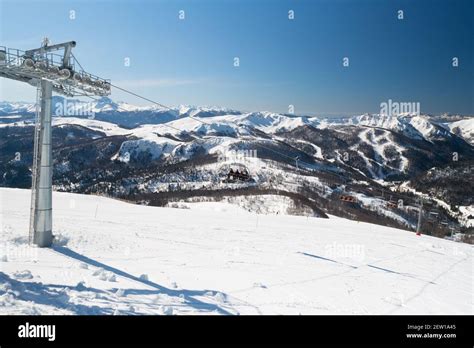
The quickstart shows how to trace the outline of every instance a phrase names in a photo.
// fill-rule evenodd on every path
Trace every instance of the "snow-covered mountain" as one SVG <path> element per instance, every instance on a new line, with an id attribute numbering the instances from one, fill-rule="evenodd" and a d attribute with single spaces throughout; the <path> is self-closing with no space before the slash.
<path id="1" fill-rule="evenodd" d="M 219 107 L 201 107 L 180 105 L 174 108 L 167 108 L 163 106 L 156 105 L 144 106 L 138 106 L 123 102 L 115 102 L 111 98 L 105 97 L 90 100 L 68 99 L 58 96 L 54 96 L 52 102 L 53 112 L 53 116 L 91 118 L 116 124 L 128 128 L 132 128 L 146 124 L 159 124 L 169 122 L 183 117 L 196 116 L 202 117 L 240 114 L 240 112 L 235 110 Z M 35 111 L 35 105 L 32 103 L 14 103 L 4 102 L 0 104 L 0 123 L 5 123 L 16 122 L 24 120 L 31 120 Z"/>
<path id="2" fill-rule="evenodd" d="M 471 119 L 465 119 L 449 123 L 445 123 L 444 126 L 445 126 L 453 133 L 463 138 L 472 145 L 474 145 L 474 118 L 469 118 Z"/>
<path id="3" fill-rule="evenodd" d="M 439 124 L 433 120 L 430 116 L 424 115 L 411 115 L 391 116 L 375 114 L 371 115 L 365 114 L 367 115 L 352 116 L 352 117 L 336 119 L 334 122 L 326 121 L 325 126 L 333 126 L 337 124 L 344 125 L 365 126 L 375 128 L 380 128 L 394 131 L 405 135 L 411 138 L 429 140 L 438 137 L 449 137 L 451 132 L 447 131 L 445 125 Z M 474 124 L 474 117 L 463 121 L 467 124 Z"/>
<path id="4" fill-rule="evenodd" d="M 211 118 L 215 121 L 228 124 L 245 125 L 256 128 L 268 133 L 275 133 L 281 131 L 288 131 L 304 125 L 310 125 L 321 129 L 339 126 L 364 126 L 392 130 L 413 138 L 429 140 L 433 137 L 449 137 L 452 132 L 461 137 L 465 137 L 466 141 L 471 142 L 474 132 L 474 117 L 469 117 L 451 122 L 437 122 L 429 116 L 424 115 L 418 116 L 403 115 L 399 117 L 374 114 L 357 115 L 349 117 L 317 117 L 299 116 L 269 112 L 243 112 L 221 107 L 202 107 L 181 105 L 173 108 L 168 108 L 156 105 L 138 106 L 122 102 L 115 102 L 108 97 L 87 101 L 75 99 L 66 99 L 56 95 L 53 99 L 53 110 L 60 109 L 57 116 L 68 117 L 79 117 L 104 121 L 128 128 L 134 128 L 142 125 L 167 123 L 184 118 Z M 18 102 L 0 102 L 0 124 L 18 122 L 24 120 L 29 120 L 35 111 L 34 103 Z M 88 110 L 91 114 L 81 115 L 82 110 Z"/>
<path id="5" fill-rule="evenodd" d="M 461 221 L 457 207 L 471 206 L 471 202 L 457 190 L 450 189 L 460 183 L 447 177 L 443 178 L 443 188 L 440 192 L 431 178 L 423 179 L 428 170 L 435 168 L 441 173 L 456 160 L 456 172 L 466 173 L 474 158 L 474 147 L 461 138 L 466 132 L 451 132 L 447 122 L 440 123 L 430 116 L 405 116 L 361 115 L 349 117 L 329 118 L 288 115 L 269 112 L 242 112 L 216 107 L 198 107 L 180 106 L 170 110 L 157 106 L 139 107 L 103 98 L 91 104 L 55 97 L 54 104 L 63 110 L 68 110 L 67 115 L 53 117 L 53 135 L 55 166 L 54 183 L 57 190 L 88 193 L 94 192 L 161 205 L 167 200 L 194 199 L 196 195 L 233 196 L 236 187 L 243 196 L 256 193 L 272 194 L 279 192 L 299 206 L 291 210 L 316 215 L 332 214 L 410 228 L 417 222 L 411 207 L 417 198 L 397 187 L 403 182 L 410 182 L 411 188 L 422 188 L 445 202 L 443 217 Z M 31 163 L 33 113 L 21 110 L 34 110 L 34 106 L 9 107 L 4 103 L 0 113 L 0 132 L 2 137 L 0 161 L 0 186 L 27 187 L 31 181 L 29 170 Z M 250 171 L 250 182 L 231 184 L 222 182 L 229 168 L 237 163 Z M 352 208 L 339 202 L 339 196 L 345 194 L 359 197 L 359 203 Z M 394 212 L 386 207 L 387 201 L 401 199 L 407 206 Z M 474 118 L 455 121 L 467 130 Z M 21 160 L 11 161 L 20 152 Z M 376 198 L 388 191 L 383 199 Z M 469 225 L 463 216 L 463 225 Z"/>
<path id="6" fill-rule="evenodd" d="M 6 116 L 11 115 L 22 114 L 26 114 L 30 113 L 31 114 L 35 112 L 36 107 L 34 103 L 26 102 L 8 102 L 2 101 L 4 102 L 0 102 L 0 115 Z"/>

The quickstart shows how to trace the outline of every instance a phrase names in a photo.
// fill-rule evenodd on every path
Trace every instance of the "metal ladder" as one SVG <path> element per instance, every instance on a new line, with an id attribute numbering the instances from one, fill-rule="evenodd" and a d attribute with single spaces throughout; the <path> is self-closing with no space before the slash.
<path id="1" fill-rule="evenodd" d="M 32 245 L 34 241 L 34 235 L 36 223 L 35 218 L 36 214 L 35 214 L 37 206 L 36 197 L 37 199 L 37 190 L 39 178 L 39 166 L 41 162 L 41 154 L 40 147 L 42 131 L 41 128 L 41 112 L 40 114 L 41 106 L 41 87 L 42 86 L 38 85 L 37 90 L 36 106 L 35 115 L 35 124 L 33 137 L 34 139 L 34 149 L 33 153 L 32 174 L 32 182 L 31 203 L 30 214 L 29 237 L 29 244 Z"/>

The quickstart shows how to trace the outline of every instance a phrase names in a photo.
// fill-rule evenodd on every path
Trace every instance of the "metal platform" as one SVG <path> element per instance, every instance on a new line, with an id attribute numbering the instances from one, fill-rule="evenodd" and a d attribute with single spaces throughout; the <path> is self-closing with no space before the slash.
<path id="1" fill-rule="evenodd" d="M 72 54 L 65 60 L 64 55 L 49 52 L 50 47 L 47 46 L 42 48 L 26 51 L 0 46 L 0 77 L 3 77 L 28 83 L 34 86 L 38 85 L 39 81 L 43 79 L 51 81 L 53 86 L 53 92 L 67 96 L 109 96 L 111 91 L 110 81 L 91 74 L 84 71 Z M 69 45 L 74 48 L 76 42 L 71 42 L 66 44 L 56 45 L 55 49 L 59 49 Z"/>

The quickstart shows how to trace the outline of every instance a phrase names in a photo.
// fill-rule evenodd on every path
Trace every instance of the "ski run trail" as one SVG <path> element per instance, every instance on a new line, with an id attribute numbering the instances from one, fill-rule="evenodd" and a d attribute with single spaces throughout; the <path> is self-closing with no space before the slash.
<path id="1" fill-rule="evenodd" d="M 161 208 L 137 205 L 98 196 L 53 192 L 53 229 L 56 237 L 54 248 L 36 248 L 28 245 L 30 190 L 1 188 L 0 196 L 0 314 L 76 314 L 80 315 L 207 314 L 219 315 L 298 314 L 473 314 L 473 246 L 401 230 L 334 217 L 327 219 L 277 214 L 259 215 L 227 203 L 180 203 L 179 208 Z"/>

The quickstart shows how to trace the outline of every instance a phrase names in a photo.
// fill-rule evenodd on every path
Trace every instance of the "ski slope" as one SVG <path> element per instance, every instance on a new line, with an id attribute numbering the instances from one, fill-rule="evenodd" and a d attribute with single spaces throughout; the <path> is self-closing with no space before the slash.
<path id="1" fill-rule="evenodd" d="M 30 190 L 0 188 L 0 314 L 342 314 L 473 314 L 473 246 L 394 229 L 337 218 L 324 219 L 279 215 L 258 215 L 226 203 L 180 203 L 181 209 L 140 206 L 101 197 L 54 192 L 54 230 L 58 240 L 53 249 L 29 247 L 27 243 Z"/>

